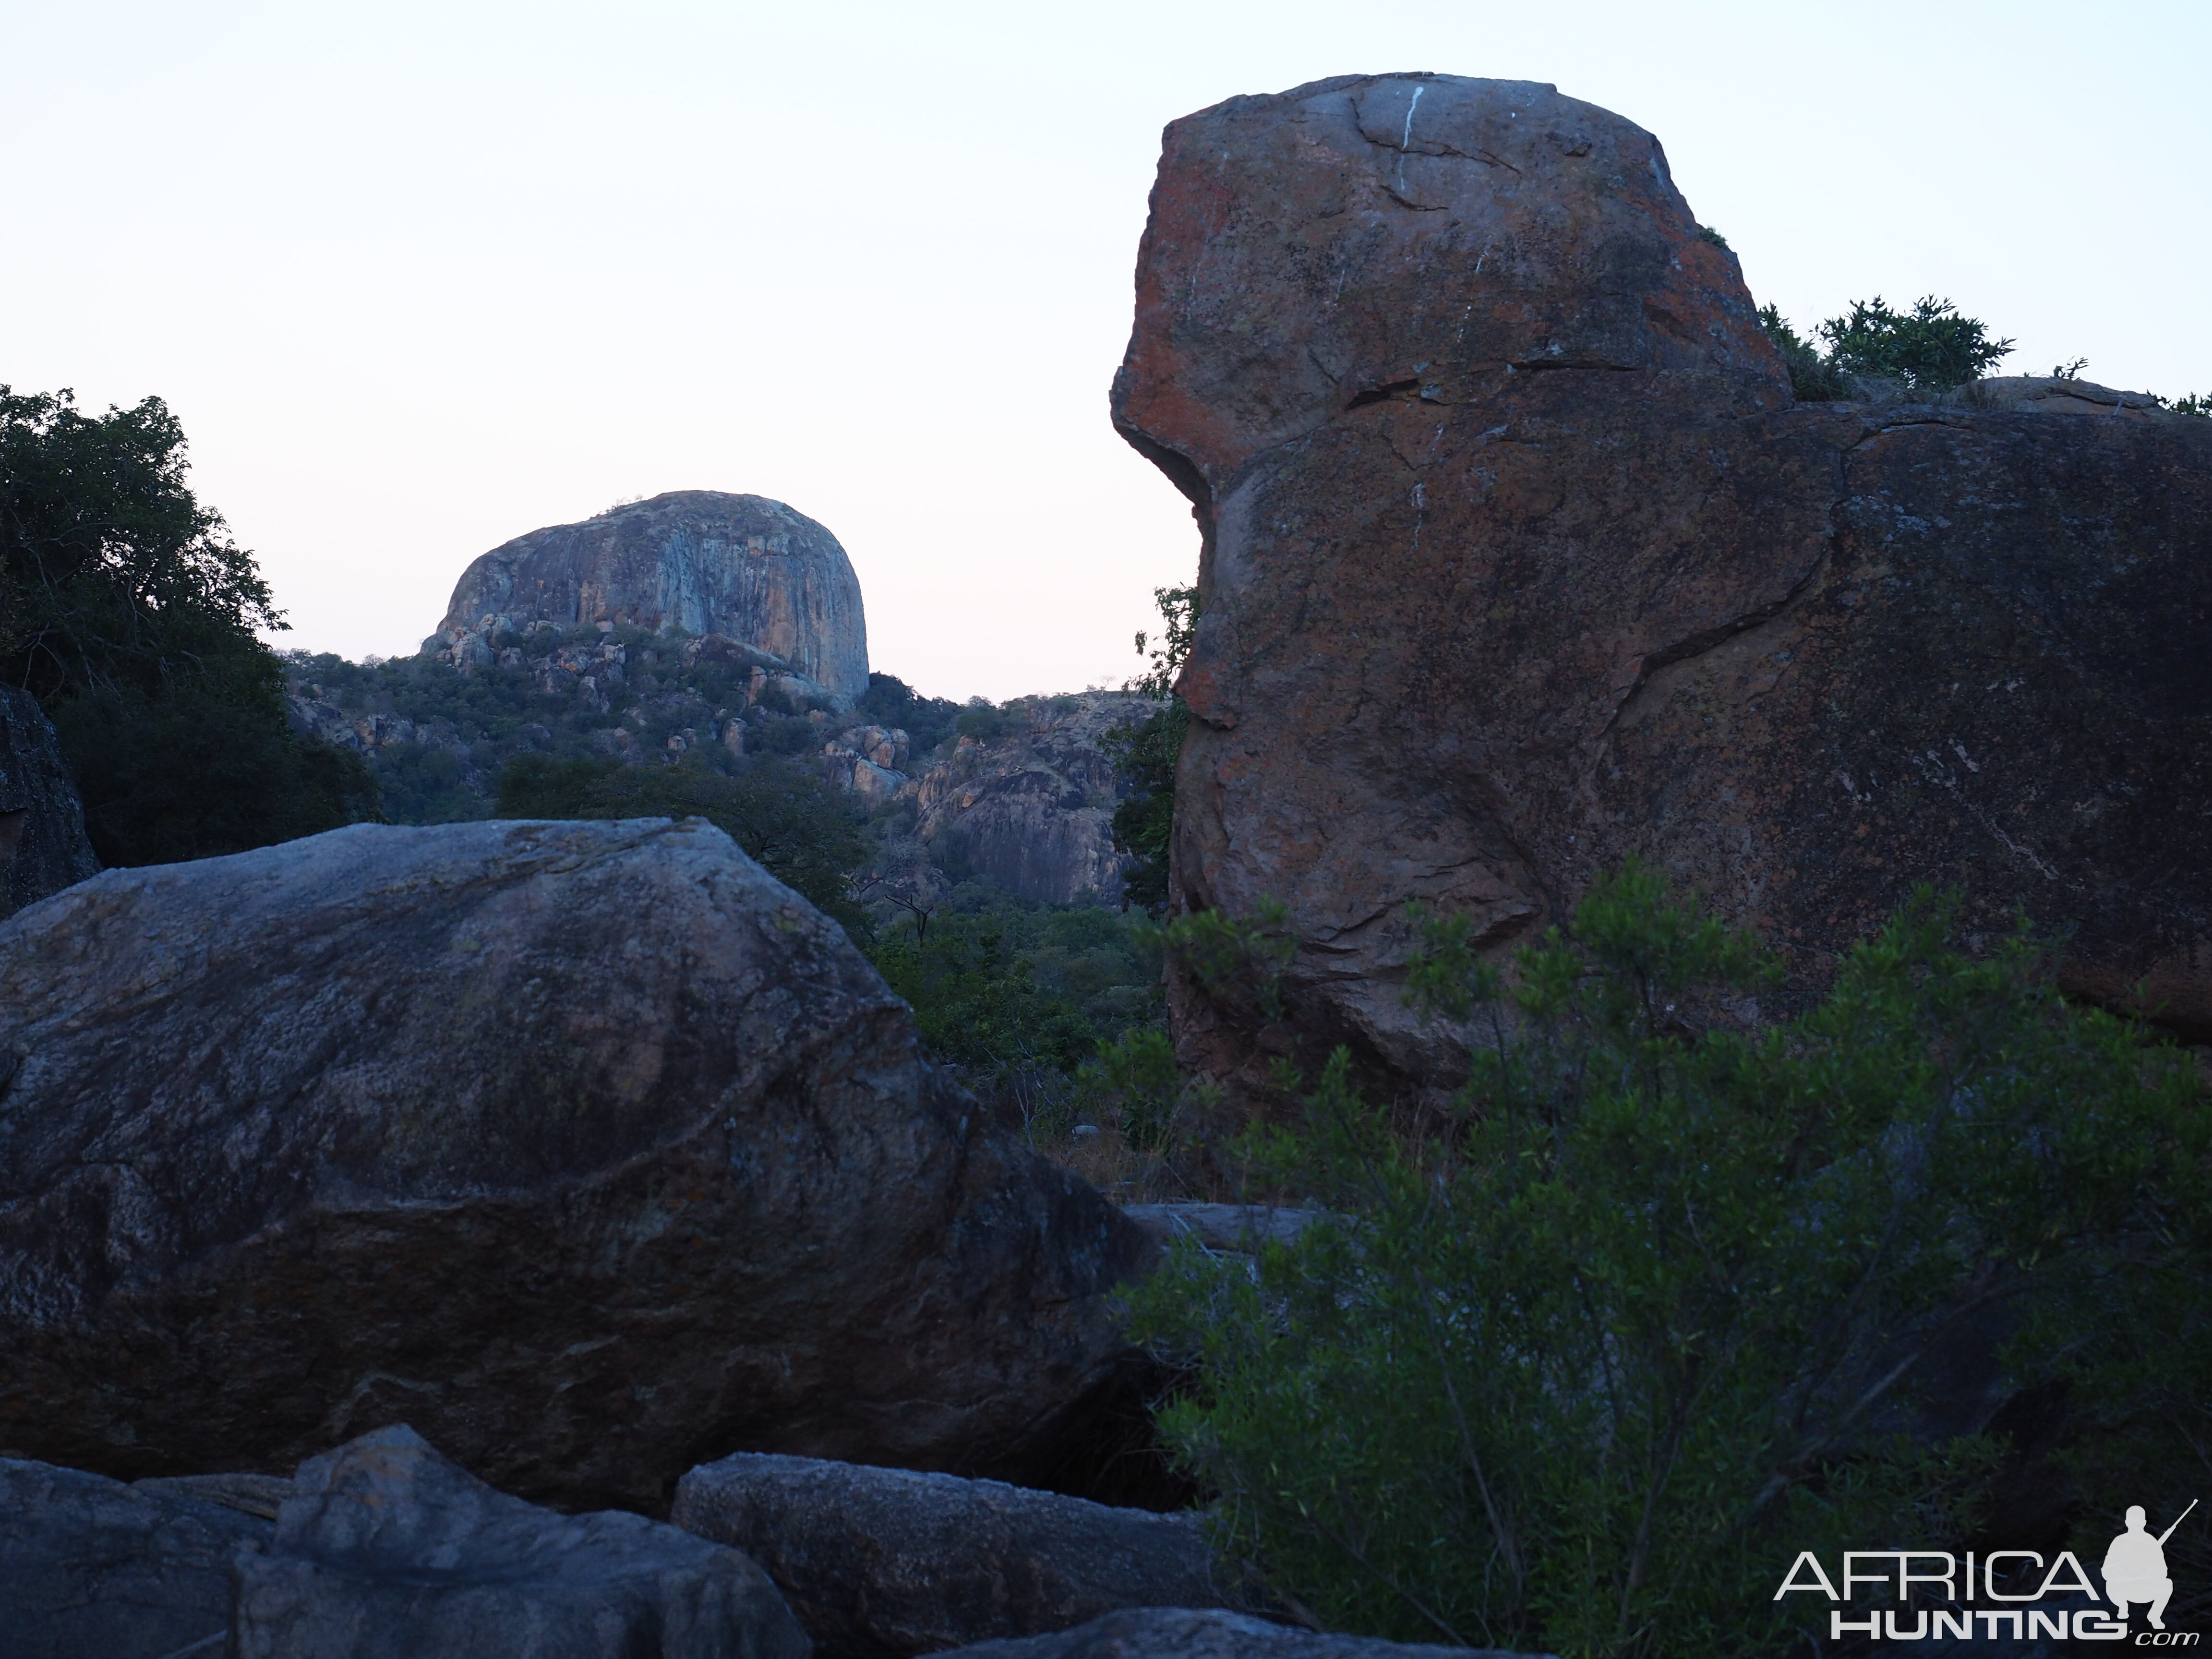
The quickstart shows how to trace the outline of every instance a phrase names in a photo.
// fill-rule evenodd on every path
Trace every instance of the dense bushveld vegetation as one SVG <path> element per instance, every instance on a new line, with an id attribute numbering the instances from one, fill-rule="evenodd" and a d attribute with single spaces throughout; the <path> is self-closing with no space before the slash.
<path id="1" fill-rule="evenodd" d="M 1752 1032 L 1709 1018 L 1715 994 L 1760 988 L 1776 971 L 1759 947 L 1673 898 L 1655 873 L 1633 866 L 1595 886 L 1573 918 L 1500 971 L 1474 956 L 1463 922 L 1430 916 L 1408 975 L 1414 1000 L 1469 1037 L 1472 1073 L 1449 1112 L 1418 1127 L 1359 1097 L 1341 1051 L 1315 1076 L 1284 1075 L 1285 1121 L 1250 1127 L 1233 1149 L 1258 1187 L 1326 1208 L 1328 1218 L 1243 1266 L 1187 1249 L 1133 1297 L 1136 1329 L 1196 1379 L 1161 1419 L 1176 1456 L 1221 1497 L 1212 1521 L 1222 1545 L 1329 1628 L 1581 1656 L 1821 1650 L 1827 1602 L 1773 1595 L 1798 1550 L 1957 1547 L 1986 1525 L 1989 1480 L 2004 1448 L 1984 1435 L 1945 1437 L 1919 1412 L 1933 1355 L 2001 1334 L 2011 1383 L 2060 1387 L 2070 1399 L 2086 1535 L 2100 1553 L 2126 1502 L 2171 1516 L 2212 1474 L 2212 1127 L 2194 1065 L 2108 1014 L 2066 1004 L 2025 932 L 1977 960 L 1954 939 L 1954 904 L 1925 892 L 1847 960 L 1826 1001 L 1798 1020 Z M 1171 929 L 1169 941 L 1202 981 L 1264 997 L 1283 960 L 1279 929 L 1264 919 Z M 2201 1599 L 2212 1553 L 2180 1539 Z"/>
<path id="2" fill-rule="evenodd" d="M 375 787 L 351 752 L 294 735 L 285 720 L 280 664 L 256 632 L 283 626 L 250 554 L 234 544 L 220 516 L 197 502 L 186 482 L 185 439 L 176 419 L 158 398 L 93 417 L 79 411 L 70 393 L 20 395 L 0 385 L 0 677 L 35 696 L 56 727 L 82 793 L 94 848 L 105 865 L 157 863 L 244 850 L 374 815 Z"/>

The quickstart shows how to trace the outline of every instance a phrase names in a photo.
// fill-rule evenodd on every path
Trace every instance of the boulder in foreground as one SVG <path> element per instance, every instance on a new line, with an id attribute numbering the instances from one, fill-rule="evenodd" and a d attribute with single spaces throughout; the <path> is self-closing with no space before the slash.
<path id="1" fill-rule="evenodd" d="M 1224 1602 L 1197 1516 L 1114 1507 L 989 1481 L 779 1455 L 738 1455 L 690 1471 L 679 1484 L 671 1517 L 679 1527 L 744 1551 L 765 1567 L 827 1659 L 895 1659 L 981 1640 L 1061 1630 L 1117 1608 L 1141 1606 L 1215 1607 Z"/>
<path id="2" fill-rule="evenodd" d="M 0 1656 L 13 1659 L 161 1659 L 214 1638 L 206 1653 L 217 1655 L 230 1628 L 234 1555 L 270 1538 L 270 1523 L 192 1497 L 138 1489 L 94 1474 L 34 1462 L 0 1459 Z"/>
<path id="3" fill-rule="evenodd" d="M 0 924 L 0 1051 L 18 1057 L 0 1115 L 0 1447 L 125 1477 L 288 1468 L 367 1430 L 406 1419 L 479 1477 L 538 1502 L 661 1511 L 683 1471 L 733 1449 L 779 1450 L 1044 1481 L 1062 1468 L 1093 1398 L 1126 1364 L 1104 1294 L 1142 1258 L 1143 1238 L 1096 1194 L 992 1128 L 924 1063 L 909 1013 L 838 929 L 702 822 L 639 821 L 354 827 L 227 859 L 107 872 Z"/>
<path id="4" fill-rule="evenodd" d="M 1375 1638 L 1315 1632 L 1282 1626 L 1231 1611 L 1152 1608 L 1115 1613 L 1059 1634 L 981 1643 L 950 1651 L 948 1659 L 1515 1659 L 1509 1650 L 1398 1644 Z"/>
<path id="5" fill-rule="evenodd" d="M 246 1551 L 239 1559 L 235 1644 L 239 1659 L 477 1659 L 480 1655 L 529 1653 L 535 1659 L 623 1659 L 644 1652 L 674 1659 L 806 1659 L 810 1644 L 765 1574 L 742 1554 L 634 1514 L 611 1511 L 564 1517 L 489 1489 L 442 1457 L 409 1429 L 399 1425 L 371 1433 L 301 1467 L 266 1551 Z"/>

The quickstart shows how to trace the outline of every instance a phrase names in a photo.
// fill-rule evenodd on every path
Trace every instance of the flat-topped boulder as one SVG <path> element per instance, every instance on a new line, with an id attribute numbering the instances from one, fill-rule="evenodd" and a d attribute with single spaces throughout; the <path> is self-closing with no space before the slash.
<path id="1" fill-rule="evenodd" d="M 482 1479 L 538 1502 L 662 1510 L 684 1469 L 734 1450 L 780 1451 L 1028 1480 L 1065 1468 L 1092 1398 L 1128 1364 L 1105 1295 L 1143 1260 L 1144 1237 L 1094 1192 L 994 1128 L 923 1060 L 910 1014 L 838 928 L 700 820 L 356 827 L 225 859 L 106 872 L 0 924 L 0 1448 L 125 1478 L 287 1468 L 357 1433 L 405 1419 Z"/>
<path id="2" fill-rule="evenodd" d="M 581 522 L 534 530 L 479 556 L 462 573 L 440 629 L 446 647 L 491 652 L 504 634 L 524 634 L 541 620 L 568 629 L 598 623 L 722 636 L 750 645 L 848 701 L 866 692 L 869 672 L 865 617 L 858 578 L 844 550 L 828 528 L 781 502 L 751 495 L 686 489 L 622 506 Z"/>

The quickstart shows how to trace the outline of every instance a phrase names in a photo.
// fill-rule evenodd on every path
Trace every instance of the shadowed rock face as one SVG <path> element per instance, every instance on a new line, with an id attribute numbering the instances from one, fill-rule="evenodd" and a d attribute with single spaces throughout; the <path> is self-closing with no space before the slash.
<path id="1" fill-rule="evenodd" d="M 857 698 L 867 690 L 869 665 L 860 582 L 842 547 L 826 528 L 781 503 L 756 495 L 680 490 L 617 508 L 584 522 L 538 530 L 480 556 L 463 573 L 440 629 L 450 637 L 481 629 L 486 617 L 504 617 L 521 625 L 542 618 L 566 627 L 602 622 L 729 637 L 771 653 L 844 698 Z"/>
<path id="2" fill-rule="evenodd" d="M 100 867 L 85 831 L 82 803 L 53 728 L 33 696 L 15 688 L 0 686 L 0 917 L 94 875 Z"/>
<path id="3" fill-rule="evenodd" d="M 0 1447 L 120 1476 L 283 1468 L 370 1428 L 409 1420 L 482 1478 L 541 1502 L 659 1510 L 684 1469 L 732 1449 L 775 1450 L 1018 1479 L 1050 1477 L 1080 1440 L 1088 1396 L 1117 1382 L 1124 1357 L 1103 1295 L 1142 1256 L 1142 1237 L 1091 1190 L 989 1128 L 922 1060 L 909 1014 L 839 930 L 701 822 L 359 826 L 235 857 L 106 873 L 0 924 L 0 1052 L 18 1059 L 0 1090 Z"/>
<path id="4" fill-rule="evenodd" d="M 782 1592 L 825 1659 L 896 1659 L 980 1641 L 1064 1630 L 1120 1607 L 1223 1606 L 1238 1585 L 1219 1584 L 1199 1516 L 1114 1507 L 1003 1484 L 799 1458 L 741 1454 L 690 1471 L 680 1482 L 671 1516 L 676 1525 L 757 1559 Z"/>
<path id="5" fill-rule="evenodd" d="M 617 1510 L 563 1517 L 487 1487 L 445 1459 L 404 1425 L 366 1435 L 301 1467 L 266 1548 L 240 1554 L 234 1652 L 241 1659 L 399 1659 L 526 1652 L 535 1659 L 621 1659 L 647 1653 L 666 1659 L 808 1659 L 811 1645 L 772 1583 L 752 1560 L 670 1526 Z"/>
<path id="6" fill-rule="evenodd" d="M 1922 880 L 1960 884 L 1990 928 L 2022 906 L 2041 926 L 2075 929 L 2065 974 L 2075 988 L 2113 997 L 2140 978 L 2185 1028 L 2212 1031 L 2212 825 L 2201 813 L 2212 728 L 2212 423 L 2040 393 L 1875 406 L 1795 406 L 1732 256 L 1701 237 L 1650 134 L 1542 85 L 1406 76 L 1346 78 L 1219 106 L 1170 125 L 1139 264 L 1136 328 L 1113 398 L 1117 426 L 1191 497 L 1204 536 L 1198 640 L 1180 686 L 1196 717 L 1178 775 L 1177 902 L 1240 911 L 1281 897 L 1304 943 L 1289 990 L 1303 1018 L 1415 1085 L 1449 1081 L 1463 1060 L 1449 1034 L 1422 1030 L 1401 1004 L 1407 898 L 1469 914 L 1494 951 L 1564 918 L 1594 874 L 1641 853 L 1785 951 L 1801 996 Z M 1249 1026 L 1182 982 L 1170 1004 L 1184 1057 L 1219 1073 L 1252 1063 Z"/>

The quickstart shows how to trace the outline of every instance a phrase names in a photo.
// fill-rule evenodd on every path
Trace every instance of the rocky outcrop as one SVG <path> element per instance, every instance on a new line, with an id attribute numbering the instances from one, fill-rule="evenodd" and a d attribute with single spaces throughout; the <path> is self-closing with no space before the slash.
<path id="1" fill-rule="evenodd" d="M 780 502 L 753 495 L 696 490 L 674 492 L 617 507 L 584 522 L 534 531 L 478 557 L 463 573 L 441 626 L 440 647 L 469 660 L 495 660 L 505 635 L 526 635 L 541 620 L 566 628 L 599 623 L 726 636 L 756 647 L 846 700 L 865 694 L 869 679 L 865 620 L 858 579 L 842 547 L 826 528 Z"/>
<path id="2" fill-rule="evenodd" d="M 270 1522 L 194 1497 L 136 1488 L 94 1474 L 34 1462 L 0 1458 L 0 1652 L 13 1659 L 160 1659 L 183 1653 L 222 1654 L 231 1626 L 233 1559 L 240 1549 L 264 1544 L 273 1532 Z"/>
<path id="3" fill-rule="evenodd" d="M 0 1050 L 11 1060 L 0 1123 L 0 1446 L 130 1477 L 287 1466 L 365 1430 L 407 1419 L 479 1476 L 534 1500 L 659 1510 L 684 1468 L 734 1449 L 775 1450 L 1027 1480 L 1062 1469 L 1097 1391 L 1121 1385 L 1125 1361 L 1103 1297 L 1142 1255 L 1142 1237 L 1091 1191 L 995 1131 L 922 1060 L 909 1015 L 841 932 L 701 822 L 357 826 L 234 857 L 106 873 L 0 924 Z"/>
<path id="4" fill-rule="evenodd" d="M 806 1659 L 811 1644 L 775 1588 L 750 1559 L 665 1524 L 616 1510 L 564 1517 L 489 1488 L 444 1458 L 403 1425 L 364 1436 L 301 1467 L 267 1546 L 240 1555 L 234 1652 L 241 1659 L 473 1659 L 486 1654 L 527 1652 L 537 1659 L 623 1659 L 645 1652 L 675 1659 Z"/>
<path id="5" fill-rule="evenodd" d="M 1158 706 L 1143 697 L 1094 691 L 1016 704 L 1030 710 L 1027 728 L 994 739 L 960 738 L 951 754 L 919 775 L 901 793 L 916 810 L 915 836 L 935 864 L 950 872 L 979 873 L 1023 897 L 1039 902 L 1119 902 L 1128 859 L 1113 848 L 1111 817 L 1122 792 L 1115 763 L 1100 743 L 1109 732 L 1140 722 Z"/>
<path id="6" fill-rule="evenodd" d="M 900 1659 L 963 1644 L 1063 1630 L 1120 1607 L 1224 1605 L 1198 1516 L 1112 1507 L 994 1482 L 783 1456 L 739 1455 L 690 1471 L 679 1484 L 671 1517 L 678 1526 L 747 1553 L 769 1572 L 826 1659 Z"/>
<path id="7" fill-rule="evenodd" d="M 2016 908 L 2070 938 L 2063 982 L 2117 1000 L 2139 983 L 2179 1028 L 2212 1034 L 2212 423 L 2043 384 L 1929 404 L 1795 405 L 1732 255 L 1701 236 L 1655 138 L 1622 118 L 1534 83 L 1400 76 L 1343 78 L 1221 105 L 1170 125 L 1139 264 L 1136 327 L 1113 395 L 1116 425 L 1190 497 L 1204 536 L 1198 635 L 1180 685 L 1195 718 L 1178 773 L 1176 902 L 1241 912 L 1279 897 L 1303 942 L 1285 988 L 1301 1025 L 1415 1085 L 1451 1081 L 1464 1052 L 1403 1006 L 1407 899 L 1468 915 L 1493 954 L 1565 918 L 1594 874 L 1641 854 L 1784 951 L 1802 996 L 1923 880 L 1962 887 L 1976 927 L 2001 928 Z M 1261 1069 L 1250 1021 L 1177 981 L 1170 1007 L 1183 1057 L 1219 1076 Z"/>
<path id="8" fill-rule="evenodd" d="M 1402 1644 L 1369 1638 L 1319 1633 L 1282 1626 L 1232 1611 L 1158 1608 L 1116 1612 L 1059 1634 L 981 1643 L 947 1652 L 948 1659 L 1514 1659 L 1504 1650 Z"/>
<path id="9" fill-rule="evenodd" d="M 62 754 L 53 728 L 33 697 L 18 689 L 0 685 L 0 917 L 90 877 L 100 868 L 86 834 L 82 805 L 70 769 Z"/>

